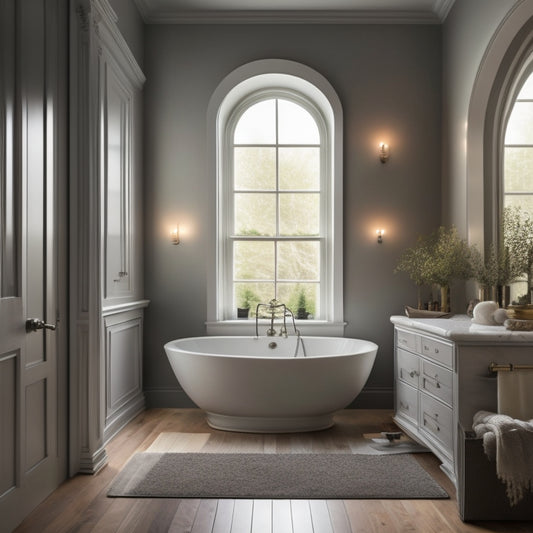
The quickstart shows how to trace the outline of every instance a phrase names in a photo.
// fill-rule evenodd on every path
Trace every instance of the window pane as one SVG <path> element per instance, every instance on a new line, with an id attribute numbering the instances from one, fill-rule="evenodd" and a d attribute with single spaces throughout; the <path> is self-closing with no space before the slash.
<path id="1" fill-rule="evenodd" d="M 238 241 L 234 243 L 234 279 L 239 280 L 274 280 L 275 272 L 275 249 L 274 242 L 240 242 Z"/>
<path id="2" fill-rule="evenodd" d="M 249 107 L 241 116 L 237 124 L 234 135 L 234 144 L 275 144 L 276 140 L 275 100 L 271 99 L 260 102 Z"/>
<path id="3" fill-rule="evenodd" d="M 505 192 L 533 192 L 533 145 L 532 147 L 515 148 L 505 147 L 504 167 L 505 183 Z"/>
<path id="4" fill-rule="evenodd" d="M 234 186 L 236 190 L 275 190 L 276 186 L 276 152 L 275 148 L 255 147 L 236 147 L 234 150 Z"/>
<path id="5" fill-rule="evenodd" d="M 287 193 L 285 194 L 280 194 L 280 234 L 285 236 L 294 235 L 307 235 L 314 236 L 319 234 L 320 222 L 320 214 L 319 193 Z"/>
<path id="6" fill-rule="evenodd" d="M 319 316 L 320 311 L 319 300 L 318 283 L 278 283 L 278 300 L 286 305 L 294 314 L 296 319 L 298 313 L 298 309 L 303 305 L 307 313 L 309 313 L 314 317 Z"/>
<path id="7" fill-rule="evenodd" d="M 299 105 L 287 100 L 278 100 L 279 144 L 320 144 L 320 139 L 319 132 L 316 122 L 309 112 Z"/>
<path id="8" fill-rule="evenodd" d="M 314 190 L 316 191 L 320 189 L 320 148 L 292 147 L 290 148 L 279 148 L 279 173 L 280 189 L 305 190 Z"/>
<path id="9" fill-rule="evenodd" d="M 520 91 L 519 96 L 518 94 L 518 99 L 533 99 L 533 75 L 530 75 Z"/>
<path id="10" fill-rule="evenodd" d="M 255 316 L 256 307 L 258 303 L 267 303 L 274 298 L 275 292 L 275 287 L 274 283 L 249 283 L 242 282 L 234 284 L 234 308 L 250 306 L 250 316 Z"/>
<path id="11" fill-rule="evenodd" d="M 318 281 L 320 276 L 320 244 L 317 242 L 303 242 L 294 241 L 290 242 L 278 242 L 278 278 L 282 280 L 313 280 Z"/>
<path id="12" fill-rule="evenodd" d="M 505 140 L 505 144 L 533 144 L 533 102 L 515 102 L 507 127 Z"/>
<path id="13" fill-rule="evenodd" d="M 504 207 L 513 206 L 520 207 L 523 212 L 528 213 L 533 218 L 533 195 L 504 195 Z"/>
<path id="14" fill-rule="evenodd" d="M 235 193 L 235 235 L 266 236 L 271 236 L 275 234 L 276 230 L 276 199 L 274 194 L 248 193 Z"/>

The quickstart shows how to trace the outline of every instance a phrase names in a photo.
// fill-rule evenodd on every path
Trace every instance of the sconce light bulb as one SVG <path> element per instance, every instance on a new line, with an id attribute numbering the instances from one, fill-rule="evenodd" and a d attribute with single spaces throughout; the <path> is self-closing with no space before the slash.
<path id="1" fill-rule="evenodd" d="M 389 158 L 389 147 L 387 143 L 381 142 L 379 145 L 379 158 L 382 163 L 386 163 Z"/>
<path id="2" fill-rule="evenodd" d="M 171 243 L 174 245 L 178 245 L 180 242 L 180 236 L 179 227 L 177 224 L 170 232 Z"/>
<path id="3" fill-rule="evenodd" d="M 381 244 L 383 241 L 383 236 L 385 232 L 385 230 L 383 229 L 378 229 L 376 230 L 377 238 L 377 242 Z"/>

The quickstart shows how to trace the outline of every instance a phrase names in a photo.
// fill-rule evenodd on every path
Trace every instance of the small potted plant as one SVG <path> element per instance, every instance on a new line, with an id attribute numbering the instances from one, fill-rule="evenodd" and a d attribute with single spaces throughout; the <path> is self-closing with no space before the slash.
<path id="1" fill-rule="evenodd" d="M 306 308 L 307 304 L 305 293 L 303 289 L 299 292 L 298 298 L 297 309 L 297 318 L 300 319 L 307 319 L 308 315 Z"/>
<path id="2" fill-rule="evenodd" d="M 258 301 L 258 299 L 254 292 L 251 289 L 247 288 L 242 292 L 237 309 L 237 318 L 248 318 L 249 316 L 250 310 L 254 304 Z"/>

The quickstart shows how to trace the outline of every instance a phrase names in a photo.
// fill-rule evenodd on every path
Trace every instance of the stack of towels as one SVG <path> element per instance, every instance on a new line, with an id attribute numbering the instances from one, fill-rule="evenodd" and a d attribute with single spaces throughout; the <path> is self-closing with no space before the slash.
<path id="1" fill-rule="evenodd" d="M 473 429 L 478 438 L 483 438 L 484 450 L 489 459 L 496 462 L 497 477 L 505 483 L 507 495 L 512 507 L 523 499 L 527 491 L 532 491 L 533 487 L 533 419 L 527 421 L 519 420 L 503 414 L 497 414 L 484 411 L 480 411 L 475 414 L 473 422 Z"/>

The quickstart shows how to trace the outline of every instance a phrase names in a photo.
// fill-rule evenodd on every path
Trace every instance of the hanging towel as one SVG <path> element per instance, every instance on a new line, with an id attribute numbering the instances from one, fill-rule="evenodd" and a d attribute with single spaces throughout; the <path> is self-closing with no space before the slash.
<path id="1" fill-rule="evenodd" d="M 519 370 L 517 371 L 504 371 L 498 372 L 497 378 L 498 402 L 498 413 L 506 415 L 519 420 L 528 420 L 533 419 L 533 370 Z"/>
<path id="2" fill-rule="evenodd" d="M 483 444 L 484 450 L 489 459 L 496 461 L 496 470 L 498 478 L 505 483 L 507 495 L 512 507 L 523 499 L 526 491 L 531 491 L 533 487 L 533 420 L 525 421 L 514 419 L 506 415 L 492 413 L 484 411 L 479 411 L 474 416 L 473 429 L 478 438 L 483 438 Z"/>

